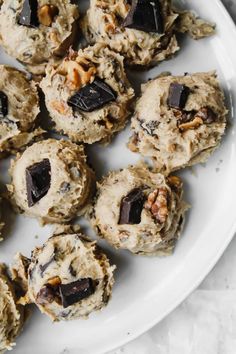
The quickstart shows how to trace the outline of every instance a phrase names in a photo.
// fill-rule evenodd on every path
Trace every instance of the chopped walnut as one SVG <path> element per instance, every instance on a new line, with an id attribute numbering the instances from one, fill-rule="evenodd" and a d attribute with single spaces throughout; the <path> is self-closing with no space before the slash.
<path id="1" fill-rule="evenodd" d="M 52 286 L 56 286 L 60 284 L 61 284 L 61 280 L 59 276 L 56 276 L 48 280 L 47 284 L 51 285 Z"/>
<path id="2" fill-rule="evenodd" d="M 67 80 L 69 84 L 71 89 L 75 89 L 79 90 L 80 88 L 88 83 L 90 83 L 94 80 L 96 73 L 96 67 L 90 62 L 85 58 L 79 57 L 77 57 L 76 60 L 69 60 L 71 59 L 65 60 L 59 70 L 59 71 L 67 76 Z"/>
<path id="3" fill-rule="evenodd" d="M 145 204 L 145 208 L 151 211 L 156 220 L 160 223 L 165 223 L 168 215 L 168 193 L 167 188 L 164 187 L 157 189 L 150 193 L 148 197 L 147 201 Z"/>
<path id="4" fill-rule="evenodd" d="M 53 5 L 45 5 L 38 9 L 38 15 L 39 21 L 42 25 L 50 27 L 54 20 L 55 16 L 57 16 L 59 13 L 59 11 L 57 7 Z"/>
<path id="5" fill-rule="evenodd" d="M 213 110 L 211 108 L 207 107 L 203 107 L 198 111 L 193 111 L 187 112 L 189 111 L 174 110 L 174 114 L 178 121 L 178 126 L 181 131 L 184 131 L 192 129 L 196 129 L 203 124 L 210 124 L 216 121 L 217 117 Z"/>
<path id="6" fill-rule="evenodd" d="M 115 33 L 117 26 L 117 21 L 116 17 L 114 13 L 110 13 L 112 14 L 106 14 L 104 15 L 104 19 L 106 23 L 105 27 L 105 31 L 109 33 L 109 32 L 114 33 Z"/>
<path id="7" fill-rule="evenodd" d="M 125 18 L 127 15 L 130 9 L 130 6 L 126 0 L 117 0 L 112 4 L 111 2 L 100 0 L 98 0 L 96 4 L 96 6 L 104 10 L 110 10 L 112 14 L 113 13 L 118 14 L 120 17 Z"/>
<path id="8" fill-rule="evenodd" d="M 66 114 L 68 111 L 68 104 L 67 106 L 64 102 L 55 100 L 50 103 L 51 107 L 57 111 L 58 113 L 62 114 Z"/>
<path id="9" fill-rule="evenodd" d="M 203 124 L 203 120 L 201 118 L 197 117 L 195 117 L 192 121 L 180 124 L 179 127 L 180 130 L 183 131 L 189 130 L 192 129 L 196 129 Z"/>

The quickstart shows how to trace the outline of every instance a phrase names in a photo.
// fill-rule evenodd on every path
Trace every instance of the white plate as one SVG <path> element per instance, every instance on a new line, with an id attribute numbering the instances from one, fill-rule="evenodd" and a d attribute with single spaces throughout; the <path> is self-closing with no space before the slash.
<path id="1" fill-rule="evenodd" d="M 102 242 L 110 255 L 113 262 L 117 264 L 116 281 L 112 300 L 107 308 L 101 312 L 93 314 L 88 321 L 76 321 L 65 323 L 52 324 L 48 318 L 35 309 L 32 317 L 28 322 L 23 333 L 17 341 L 16 354 L 57 354 L 61 353 L 80 354 L 96 354 L 105 352 L 119 346 L 143 333 L 162 319 L 180 303 L 203 279 L 215 264 L 231 240 L 236 229 L 235 201 L 236 189 L 236 154 L 235 119 L 232 119 L 230 128 L 220 148 L 205 166 L 201 166 L 182 172 L 185 181 L 186 198 L 192 205 L 183 236 L 178 245 L 173 256 L 166 258 L 148 258 L 131 255 L 127 252 L 115 252 Z M 231 109 L 231 117 L 234 116 L 236 93 L 236 30 L 231 19 L 218 0 L 187 0 L 182 2 L 184 6 L 194 9 L 202 16 L 217 23 L 217 36 L 196 42 L 185 37 L 182 49 L 175 59 L 165 63 L 145 74 L 134 73 L 130 76 L 135 78 L 136 85 L 150 77 L 153 77 L 162 71 L 171 71 L 176 74 L 217 69 L 227 96 L 228 104 Z M 32 248 L 42 243 L 50 235 L 51 227 L 40 228 L 37 221 L 10 215 L 11 223 L 9 236 L 0 247 L 0 261 L 11 262 L 14 253 L 20 251 L 29 256 Z M 129 128 L 116 137 L 113 144 L 106 149 L 96 146 L 89 149 L 89 155 L 94 164 L 99 176 L 109 170 L 124 167 L 137 160 L 138 156 L 129 152 L 125 145 L 130 133 Z M 1 53 L 1 62 L 14 62 Z M 2 173 L 9 163 L 3 160 L 0 165 Z"/>

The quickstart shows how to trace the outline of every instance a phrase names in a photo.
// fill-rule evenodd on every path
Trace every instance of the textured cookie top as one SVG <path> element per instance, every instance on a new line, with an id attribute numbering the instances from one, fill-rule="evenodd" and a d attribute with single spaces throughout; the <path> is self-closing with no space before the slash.
<path id="1" fill-rule="evenodd" d="M 140 98 L 137 103 L 134 116 L 132 119 L 132 128 L 134 132 L 129 144 L 130 149 L 134 151 L 139 151 L 142 155 L 151 157 L 159 170 L 168 173 L 173 170 L 177 169 L 200 162 L 204 162 L 212 151 L 218 146 L 225 131 L 227 110 L 224 101 L 224 95 L 219 85 L 215 72 L 209 72 L 207 73 L 187 74 L 184 76 L 164 76 L 153 80 L 142 86 L 142 93 Z"/>
<path id="2" fill-rule="evenodd" d="M 0 27 L 1 43 L 9 54 L 21 61 L 29 65 L 29 70 L 37 74 L 43 73 L 47 62 L 55 56 L 64 54 L 66 50 L 72 42 L 72 35 L 75 29 L 75 22 L 79 15 L 77 6 L 72 4 L 69 0 L 14 0 L 6 0 L 1 8 L 0 15 Z"/>
<path id="3" fill-rule="evenodd" d="M 0 264 L 0 312 L 1 316 L 0 327 L 0 353 L 3 353 L 7 350 L 11 350 L 15 340 L 22 326 L 24 316 L 21 308 L 16 305 L 16 300 L 14 288 L 7 274 L 5 265 Z"/>
<path id="4" fill-rule="evenodd" d="M 49 65 L 46 76 L 41 83 L 41 87 L 44 91 L 47 107 L 58 131 L 62 131 L 75 141 L 90 143 L 102 140 L 108 141 L 114 133 L 122 129 L 126 123 L 130 112 L 130 105 L 134 92 L 129 83 L 124 68 L 123 61 L 123 57 L 113 52 L 103 44 L 98 44 L 92 47 L 88 47 L 78 52 L 71 51 L 70 53 L 57 68 Z"/>
<path id="5" fill-rule="evenodd" d="M 91 220 L 93 225 L 101 236 L 117 248 L 122 248 L 127 249 L 134 253 L 150 255 L 161 254 L 167 254 L 171 252 L 180 234 L 183 222 L 183 216 L 186 209 L 186 205 L 182 199 L 182 181 L 177 177 L 173 177 L 165 178 L 163 175 L 150 170 L 145 166 L 133 166 L 117 172 L 112 172 L 99 183 L 96 197 L 91 214 Z"/>
<path id="6" fill-rule="evenodd" d="M 54 321 L 69 320 L 86 317 L 93 311 L 101 309 L 109 301 L 114 280 L 112 275 L 115 267 L 111 267 L 108 259 L 95 242 L 88 239 L 78 231 L 68 228 L 63 231 L 58 231 L 41 247 L 37 248 L 33 251 L 30 265 L 28 271 L 28 292 L 26 296 L 27 301 L 35 303 L 40 309 L 44 313 L 51 317 Z"/>
<path id="7" fill-rule="evenodd" d="M 12 162 L 11 168 L 12 184 L 7 186 L 13 203 L 19 210 L 27 215 L 38 218 L 44 223 L 62 223 L 71 219 L 81 212 L 93 192 L 94 175 L 92 171 L 86 164 L 86 157 L 84 153 L 84 148 L 68 141 L 49 139 L 34 144 L 25 151 L 22 155 L 18 155 L 16 160 Z"/>
<path id="8" fill-rule="evenodd" d="M 191 36 L 197 39 L 214 33 L 214 26 L 197 18 L 191 12 L 180 12 L 174 9 L 170 0 L 157 0 L 153 1 L 147 0 L 134 0 L 130 1 L 122 0 L 91 0 L 89 9 L 86 16 L 81 22 L 81 26 L 87 39 L 90 43 L 101 42 L 106 43 L 114 50 L 125 56 L 127 63 L 131 65 L 140 65 L 148 66 L 153 65 L 173 55 L 179 48 L 175 35 L 176 32 L 189 32 Z"/>
<path id="9" fill-rule="evenodd" d="M 0 73 L 1 77 L 0 88 L 0 114 L 1 118 L 0 123 L 0 153 L 13 152 L 18 150 L 43 132 L 40 128 L 34 130 L 35 124 L 39 111 L 39 100 L 36 86 L 34 82 L 27 79 L 26 74 L 8 66 L 0 65 Z"/>

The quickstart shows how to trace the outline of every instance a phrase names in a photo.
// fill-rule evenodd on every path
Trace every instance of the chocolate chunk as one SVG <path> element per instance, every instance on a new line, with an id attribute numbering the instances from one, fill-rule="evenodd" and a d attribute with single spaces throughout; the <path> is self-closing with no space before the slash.
<path id="1" fill-rule="evenodd" d="M 210 124 L 216 121 L 217 119 L 217 117 L 215 113 L 211 108 L 207 107 L 202 107 L 196 114 L 196 116 L 201 118 L 205 124 Z"/>
<path id="2" fill-rule="evenodd" d="M 60 294 L 62 302 L 63 307 L 66 308 L 82 300 L 83 299 L 88 297 L 93 294 L 95 290 L 93 280 L 90 278 L 86 278 L 67 284 L 61 284 L 59 287 Z"/>
<path id="3" fill-rule="evenodd" d="M 87 112 L 91 112 L 102 107 L 106 104 L 112 101 L 116 100 L 117 95 L 110 86 L 100 79 L 95 78 L 93 82 L 83 87 L 71 97 L 68 100 L 68 105 L 72 107 L 77 110 L 81 110 Z"/>
<path id="4" fill-rule="evenodd" d="M 139 224 L 141 221 L 141 215 L 145 198 L 142 190 L 143 189 L 137 188 L 131 191 L 127 196 L 123 198 L 121 202 L 119 223 L 120 225 L 125 224 Z"/>
<path id="5" fill-rule="evenodd" d="M 46 195 L 50 187 L 51 181 L 51 168 L 49 159 L 43 159 L 42 161 L 31 166 L 26 169 L 26 180 L 27 192 L 28 206 L 31 207 L 35 204 L 42 198 Z"/>
<path id="6" fill-rule="evenodd" d="M 135 29 L 146 32 L 153 32 L 161 34 L 164 32 L 164 23 L 161 4 L 159 0 L 132 0 L 131 9 L 124 21 L 122 26 Z"/>
<path id="7" fill-rule="evenodd" d="M 55 288 L 49 284 L 45 284 L 40 290 L 37 295 L 37 297 L 36 299 L 39 304 L 50 303 L 52 303 L 58 295 L 57 292 L 58 288 Z"/>
<path id="8" fill-rule="evenodd" d="M 18 23 L 21 25 L 35 28 L 39 27 L 38 12 L 38 1 L 36 0 L 25 0 L 23 4 L 23 7 L 21 12 L 20 15 Z"/>
<path id="9" fill-rule="evenodd" d="M 170 86 L 168 101 L 168 105 L 173 108 L 182 109 L 184 108 L 187 101 L 188 97 L 190 93 L 190 89 L 186 86 L 181 84 L 176 83 L 172 83 Z"/>
<path id="10" fill-rule="evenodd" d="M 4 92 L 0 91 L 0 118 L 1 118 L 5 117 L 8 113 L 8 98 Z"/>

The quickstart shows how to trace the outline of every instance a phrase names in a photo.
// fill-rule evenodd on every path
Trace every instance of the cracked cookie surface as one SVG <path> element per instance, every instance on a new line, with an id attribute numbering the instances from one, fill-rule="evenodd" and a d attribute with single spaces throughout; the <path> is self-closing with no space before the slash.
<path id="1" fill-rule="evenodd" d="M 126 58 L 127 64 L 137 66 L 152 66 L 174 55 L 180 49 L 176 37 L 176 32 L 187 32 L 195 39 L 206 37 L 214 33 L 214 25 L 195 17 L 193 13 L 186 11 L 179 11 L 174 8 L 170 0 L 157 0 L 153 1 L 145 0 L 134 0 L 130 1 L 122 0 L 91 0 L 89 9 L 86 16 L 81 22 L 81 26 L 87 40 L 91 44 L 97 42 L 101 42 L 106 44 Z"/>
<path id="2" fill-rule="evenodd" d="M 46 76 L 41 83 L 41 87 L 45 95 L 46 105 L 49 112 L 55 125 L 55 129 L 67 135 L 74 141 L 88 143 L 90 144 L 99 141 L 108 142 L 114 133 L 123 129 L 131 112 L 131 101 L 134 96 L 134 92 L 129 83 L 124 69 L 123 58 L 102 44 L 98 44 L 92 47 L 88 47 L 78 52 L 71 51 L 68 57 L 56 68 L 48 66 Z"/>
<path id="3" fill-rule="evenodd" d="M 12 203 L 18 211 L 23 213 L 29 216 L 38 218 L 43 223 L 65 223 L 83 212 L 94 190 L 95 178 L 93 172 L 86 163 L 86 158 L 83 147 L 72 143 L 68 141 L 49 139 L 34 144 L 25 151 L 22 155 L 18 155 L 16 160 L 12 162 L 10 173 L 12 178 L 11 183 L 8 187 L 9 195 Z"/>
<path id="4" fill-rule="evenodd" d="M 14 287 L 12 282 L 7 274 L 7 270 L 4 264 L 0 264 L 0 312 L 1 316 L 0 327 L 0 353 L 2 354 L 6 351 L 11 349 L 15 344 L 15 340 L 19 333 L 23 325 L 24 319 L 24 312 L 22 306 L 19 306 L 16 304 L 17 300 Z"/>
<path id="5" fill-rule="evenodd" d="M 108 259 L 101 249 L 97 246 L 96 241 L 92 241 L 87 238 L 77 229 L 68 226 L 68 227 L 56 231 L 54 235 L 41 247 L 36 248 L 33 252 L 28 271 L 28 290 L 24 298 L 20 301 L 24 303 L 35 303 L 39 308 L 41 312 L 46 314 L 54 321 L 71 320 L 81 318 L 86 318 L 93 312 L 102 309 L 108 302 L 111 296 L 114 281 L 113 274 L 115 266 L 111 266 Z"/>
<path id="6" fill-rule="evenodd" d="M 43 74 L 48 61 L 55 61 L 58 57 L 63 56 L 73 41 L 77 26 L 76 21 L 79 15 L 77 6 L 72 4 L 69 0 L 41 0 L 31 1 L 27 4 L 28 0 L 5 0 L 1 8 L 0 15 L 0 40 L 2 45 L 8 54 L 19 60 L 27 66 L 28 70 L 34 74 Z M 25 7 L 27 12 L 23 12 Z"/>
<path id="7" fill-rule="evenodd" d="M 152 255 L 167 255 L 171 253 L 181 233 L 184 220 L 184 214 L 188 207 L 182 198 L 182 182 L 178 177 L 172 176 L 167 178 L 163 175 L 150 170 L 146 166 L 132 166 L 117 172 L 112 172 L 99 183 L 96 197 L 90 215 L 91 222 L 98 234 L 117 249 L 127 249 L 132 252 L 137 254 Z"/>
<path id="8" fill-rule="evenodd" d="M 37 139 L 43 134 L 43 130 L 40 128 L 35 128 L 37 118 L 39 111 L 39 101 L 37 89 L 35 83 L 27 79 L 26 74 L 11 67 L 3 65 L 0 65 L 0 73 L 1 77 L 0 88 L 0 100 L 1 104 L 0 113 L 1 118 L 0 121 L 0 155 L 4 156 L 5 154 L 14 153 L 18 151 L 29 143 Z"/>
<path id="9" fill-rule="evenodd" d="M 135 112 L 131 123 L 133 134 L 129 143 L 129 147 L 132 151 L 137 152 L 144 156 L 152 158 L 156 168 L 160 171 L 168 174 L 172 171 L 199 163 L 205 162 L 215 149 L 219 146 L 226 127 L 226 122 L 227 110 L 225 106 L 223 90 L 222 92 L 215 72 L 188 74 L 184 76 L 173 76 L 169 75 L 160 77 L 149 82 L 143 85 L 141 97 L 138 99 Z"/>

